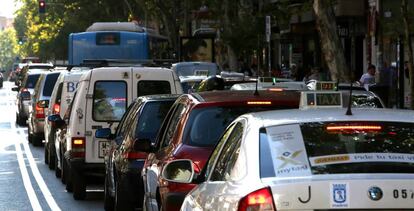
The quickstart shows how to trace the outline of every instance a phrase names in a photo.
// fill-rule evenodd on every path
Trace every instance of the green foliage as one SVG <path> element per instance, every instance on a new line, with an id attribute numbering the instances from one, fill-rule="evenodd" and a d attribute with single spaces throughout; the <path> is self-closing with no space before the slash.
<path id="1" fill-rule="evenodd" d="M 19 47 L 17 43 L 16 37 L 16 33 L 14 29 L 7 29 L 5 30 L 0 32 L 0 67 L 5 69 L 7 70 L 11 69 L 12 65 L 13 64 L 19 50 Z"/>

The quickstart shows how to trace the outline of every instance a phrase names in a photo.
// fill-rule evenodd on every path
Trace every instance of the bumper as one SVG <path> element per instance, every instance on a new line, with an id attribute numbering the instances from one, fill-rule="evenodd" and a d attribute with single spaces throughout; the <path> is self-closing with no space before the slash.
<path id="1" fill-rule="evenodd" d="M 44 123 L 45 125 L 44 119 L 34 119 L 33 126 L 33 132 L 37 134 L 43 134 L 44 137 Z"/>
<path id="2" fill-rule="evenodd" d="M 83 158 L 75 158 L 71 155 L 71 151 L 67 151 L 65 154 L 65 158 L 69 161 L 69 164 L 71 171 L 75 171 L 81 173 L 86 176 L 91 176 L 104 177 L 105 175 L 105 167 L 104 163 L 85 163 L 85 159 Z"/>

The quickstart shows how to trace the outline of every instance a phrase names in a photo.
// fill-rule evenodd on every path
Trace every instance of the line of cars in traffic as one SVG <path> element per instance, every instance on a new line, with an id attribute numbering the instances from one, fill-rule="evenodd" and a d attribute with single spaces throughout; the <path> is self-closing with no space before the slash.
<path id="1" fill-rule="evenodd" d="M 48 100 L 40 99 L 39 88 L 35 88 L 34 94 L 29 98 L 39 98 L 29 114 L 30 124 L 38 122 L 31 117 L 41 113 L 34 113 L 42 108 L 44 113 L 45 161 L 62 181 L 77 200 L 87 198 L 87 185 L 98 181 L 104 184 L 104 209 L 109 210 L 226 210 L 326 209 L 341 208 L 365 209 L 372 208 L 414 208 L 413 202 L 402 197 L 392 197 L 391 193 L 414 188 L 409 181 L 413 179 L 413 143 L 411 138 L 414 120 L 412 111 L 380 110 L 371 107 L 383 108 L 381 100 L 369 103 L 377 95 L 371 95 L 361 100 L 358 93 L 349 94 L 344 91 L 331 91 L 341 86 L 335 83 L 316 83 L 314 87 L 325 87 L 328 91 L 309 91 L 309 84 L 300 85 L 296 82 L 268 82 L 263 78 L 254 83 L 255 89 L 237 90 L 220 90 L 213 88 L 203 92 L 183 93 L 180 79 L 175 71 L 167 68 L 134 66 L 127 66 L 75 69 L 68 71 L 55 69 L 44 75 L 60 74 Z M 345 105 L 353 105 L 352 115 L 346 115 Z M 46 83 L 37 82 L 36 87 Z M 28 130 L 36 131 L 35 126 Z M 401 204 L 394 205 L 397 199 Z"/>

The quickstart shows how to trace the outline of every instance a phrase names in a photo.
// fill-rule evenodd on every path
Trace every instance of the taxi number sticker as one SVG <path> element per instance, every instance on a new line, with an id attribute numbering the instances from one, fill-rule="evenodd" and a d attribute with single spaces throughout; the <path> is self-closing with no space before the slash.
<path id="1" fill-rule="evenodd" d="M 393 192 L 393 197 L 396 199 L 414 199 L 414 191 L 410 189 L 394 189 Z"/>
<path id="2" fill-rule="evenodd" d="M 109 142 L 107 141 L 99 141 L 99 155 L 98 153 L 99 158 L 103 158 L 106 154 L 106 153 L 109 148 Z"/>

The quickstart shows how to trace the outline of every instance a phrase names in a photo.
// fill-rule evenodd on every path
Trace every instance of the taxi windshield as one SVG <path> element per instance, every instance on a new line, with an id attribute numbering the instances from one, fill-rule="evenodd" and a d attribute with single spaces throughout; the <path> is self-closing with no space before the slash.
<path id="1" fill-rule="evenodd" d="M 262 177 L 284 177 L 305 176 L 323 174 L 366 173 L 414 173 L 414 123 L 390 122 L 312 122 L 299 124 L 270 127 L 261 130 L 260 137 L 260 165 Z"/>

